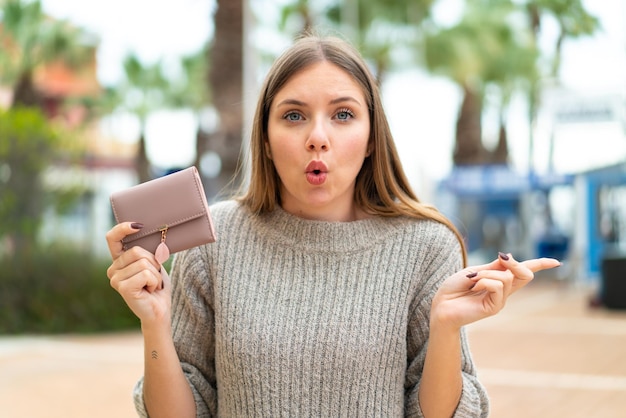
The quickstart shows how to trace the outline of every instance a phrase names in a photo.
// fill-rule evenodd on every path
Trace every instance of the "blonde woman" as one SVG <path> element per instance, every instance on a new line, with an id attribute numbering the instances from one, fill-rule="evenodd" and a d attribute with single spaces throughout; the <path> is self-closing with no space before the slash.
<path id="1" fill-rule="evenodd" d="M 368 416 L 487 417 L 488 396 L 476 376 L 463 326 L 499 312 L 511 294 L 532 280 L 534 272 L 560 265 L 555 259 L 536 259 L 518 263 L 510 254 L 496 254 L 493 263 L 466 268 L 463 238 L 442 214 L 417 199 L 404 175 L 374 79 L 359 54 L 343 40 L 310 36 L 300 39 L 273 64 L 261 91 L 251 137 L 251 176 L 246 190 L 236 197 L 211 206 L 218 242 L 179 253 L 172 262 L 171 281 L 150 253 L 137 247 L 124 252 L 120 240 L 141 228 L 141 220 L 117 225 L 106 235 L 113 261 L 107 273 L 112 285 L 140 319 L 145 345 L 145 374 L 136 386 L 135 403 L 140 416 L 162 417 L 255 416 L 280 417 L 363 417 Z"/>

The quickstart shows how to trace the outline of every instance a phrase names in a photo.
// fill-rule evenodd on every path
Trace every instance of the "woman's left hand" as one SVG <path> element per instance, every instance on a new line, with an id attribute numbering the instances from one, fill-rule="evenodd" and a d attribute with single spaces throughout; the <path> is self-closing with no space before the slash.
<path id="1" fill-rule="evenodd" d="M 554 268 L 562 265 L 557 259 L 545 258 L 532 259 L 521 262 L 516 261 L 511 254 L 500 253 L 497 259 L 487 264 L 468 267 L 458 272 L 446 279 L 434 297 L 431 308 L 431 326 L 437 323 L 451 327 L 457 328 L 496 314 L 503 308 L 509 296 L 516 291 L 528 284 L 534 277 L 534 273 L 546 269 Z"/>

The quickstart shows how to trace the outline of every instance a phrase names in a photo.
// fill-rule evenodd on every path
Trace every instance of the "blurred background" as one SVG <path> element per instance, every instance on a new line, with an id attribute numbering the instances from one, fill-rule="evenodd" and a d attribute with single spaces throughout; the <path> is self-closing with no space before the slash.
<path id="1" fill-rule="evenodd" d="M 138 323 L 106 281 L 108 254 L 104 234 L 115 223 L 108 198 L 112 192 L 194 165 L 200 169 L 210 202 L 226 197 L 237 168 L 246 162 L 246 143 L 260 85 L 272 61 L 300 34 L 311 29 L 348 38 L 365 56 L 380 85 L 391 127 L 408 177 L 422 201 L 433 203 L 454 221 L 465 237 L 472 265 L 493 258 L 497 251 L 511 252 L 518 258 L 549 256 L 563 260 L 563 267 L 541 276 L 545 285 L 520 298 L 520 314 L 553 312 L 560 320 L 593 321 L 585 328 L 611 337 L 612 347 L 625 347 L 626 325 L 626 161 L 626 3 L 622 0 L 341 0 L 125 0 L 0 0 L 0 411 L 13 404 L 12 416 L 20 416 L 16 401 L 16 380 L 26 389 L 42 375 L 21 373 L 31 350 L 38 355 L 59 346 L 68 360 L 89 347 L 108 347 L 107 352 L 134 352 L 138 360 L 130 368 L 142 373 Z M 626 367 L 622 361 L 603 390 L 626 399 Z M 489 368 L 490 348 L 480 344 L 490 339 L 483 325 L 475 330 L 479 362 Z M 491 331 L 513 330 L 502 318 Z M 560 325 L 544 332 L 553 335 L 569 328 Z M 114 403 L 129 406 L 128 399 L 116 397 Z M 114 340 L 91 340 L 102 333 Z M 566 300 L 574 304 L 554 310 Z"/>

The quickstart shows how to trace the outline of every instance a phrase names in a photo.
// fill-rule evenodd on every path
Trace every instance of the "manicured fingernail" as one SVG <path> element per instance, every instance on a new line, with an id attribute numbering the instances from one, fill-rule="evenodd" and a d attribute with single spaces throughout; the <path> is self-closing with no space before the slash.
<path id="1" fill-rule="evenodd" d="M 473 272 L 466 275 L 467 278 L 472 278 L 476 277 L 478 273 L 477 272 Z"/>
<path id="2" fill-rule="evenodd" d="M 129 226 L 131 226 L 131 228 L 136 229 L 138 230 L 143 228 L 144 226 L 144 224 L 140 223 L 133 223 Z"/>
<path id="3" fill-rule="evenodd" d="M 498 252 L 499 256 L 502 260 L 507 261 L 509 260 L 509 256 L 501 252 Z"/>

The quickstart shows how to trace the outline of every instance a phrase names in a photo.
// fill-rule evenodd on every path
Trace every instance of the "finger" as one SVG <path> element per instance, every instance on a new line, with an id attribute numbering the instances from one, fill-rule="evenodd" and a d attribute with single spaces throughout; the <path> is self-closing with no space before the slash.
<path id="1" fill-rule="evenodd" d="M 162 278 L 160 273 L 151 269 L 144 269 L 139 271 L 135 274 L 123 280 L 114 282 L 114 288 L 122 295 L 126 297 L 138 298 L 146 291 L 149 293 L 153 293 L 161 288 Z"/>
<path id="2" fill-rule="evenodd" d="M 467 267 L 463 270 L 464 274 L 469 275 L 485 270 L 507 270 L 502 265 L 498 259 L 496 259 L 488 263 L 480 265 L 475 265 Z"/>
<path id="3" fill-rule="evenodd" d="M 505 271 L 509 270 L 509 266 L 503 265 L 502 260 L 499 256 L 498 258 L 486 264 L 470 266 L 463 269 L 460 273 L 465 275 L 468 279 L 476 280 L 480 279 L 481 272 L 488 271 Z"/>
<path id="4" fill-rule="evenodd" d="M 490 271 L 494 272 L 510 270 L 515 277 L 512 280 L 510 288 L 515 291 L 531 282 L 534 277 L 534 272 L 550 268 L 558 267 L 562 264 L 557 260 L 549 258 L 544 258 L 528 260 L 523 262 L 519 262 L 510 254 L 499 253 L 498 258 L 490 263 L 468 267 L 462 271 L 470 280 L 476 281 L 486 277 L 499 280 L 506 280 L 506 276 L 491 275 L 485 272 Z M 508 293 L 509 287 L 506 288 Z"/>
<path id="5" fill-rule="evenodd" d="M 537 259 L 532 259 L 521 262 L 529 269 L 535 273 L 542 270 L 554 268 L 561 266 L 561 262 L 559 260 L 551 258 L 539 258 Z"/>
<path id="6" fill-rule="evenodd" d="M 473 278 L 470 279 L 474 281 L 473 289 L 479 281 L 484 280 L 498 281 L 501 283 L 504 290 L 504 294 L 506 295 L 510 294 L 514 286 L 515 277 L 510 270 L 482 270 Z"/>
<path id="7" fill-rule="evenodd" d="M 121 255 L 124 251 L 122 240 L 127 236 L 138 232 L 143 227 L 142 223 L 124 222 L 123 223 L 117 224 L 106 233 L 106 240 L 112 258 L 115 259 Z"/>
<path id="8" fill-rule="evenodd" d="M 145 250 L 139 247 L 134 247 L 124 253 L 114 261 L 107 271 L 112 287 L 122 293 L 121 289 L 130 287 L 134 283 L 135 287 L 141 285 L 140 287 L 147 287 L 150 292 L 160 288 L 162 280 L 160 270 L 161 266 L 156 263 L 152 254 Z M 142 276 L 145 280 L 141 283 L 136 283 Z M 123 283 L 131 279 L 132 281 L 128 283 Z"/>
<path id="9" fill-rule="evenodd" d="M 169 288 L 170 284 L 171 284 L 171 280 L 168 274 L 168 273 L 164 267 L 161 268 L 162 284 L 162 288 Z"/>
<path id="10" fill-rule="evenodd" d="M 150 271 L 154 274 L 160 274 L 158 269 L 149 259 L 141 258 L 127 265 L 123 265 L 120 261 L 122 257 L 120 257 L 114 261 L 107 271 L 107 274 L 111 282 L 111 286 L 115 288 L 117 283 L 142 272 L 143 271 Z"/>
<path id="11" fill-rule="evenodd" d="M 510 270 L 516 278 L 521 280 L 528 281 L 533 280 L 534 276 L 533 272 L 525 263 L 515 260 L 513 256 L 510 254 L 499 253 L 499 259 L 503 266 Z"/>
<path id="12" fill-rule="evenodd" d="M 160 270 L 161 266 L 156 259 L 154 255 L 149 251 L 139 246 L 135 246 L 123 252 L 118 258 L 119 259 L 114 260 L 114 264 L 117 263 L 120 268 L 134 263 L 140 260 L 145 260 L 149 263 L 158 271 Z"/>
<path id="13" fill-rule="evenodd" d="M 514 276 L 509 294 L 513 293 L 527 285 L 533 280 L 535 276 L 533 270 L 530 269 L 525 262 L 520 262 L 514 259 L 512 255 L 510 254 L 499 253 L 499 258 L 502 264 L 507 267 Z"/>
<path id="14" fill-rule="evenodd" d="M 504 305 L 505 298 L 504 287 L 502 281 L 485 278 L 478 281 L 472 289 L 473 293 L 487 292 L 487 296 L 483 298 L 483 308 L 486 313 L 494 314 L 501 310 Z"/>

